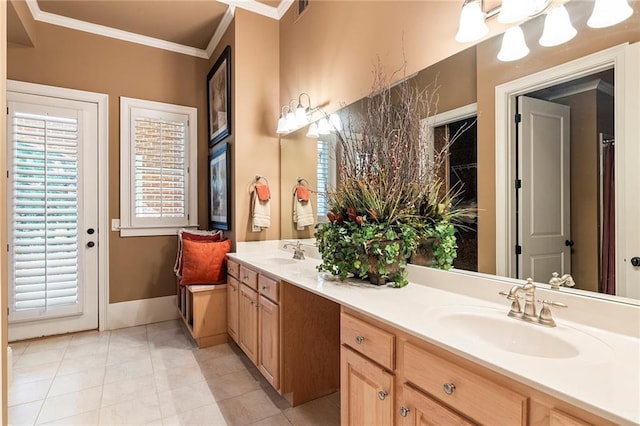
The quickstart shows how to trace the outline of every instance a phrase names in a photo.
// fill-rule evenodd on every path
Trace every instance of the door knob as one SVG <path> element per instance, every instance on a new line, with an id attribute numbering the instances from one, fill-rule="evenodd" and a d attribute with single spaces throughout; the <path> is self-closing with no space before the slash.
<path id="1" fill-rule="evenodd" d="M 640 267 L 640 257 L 633 257 L 631 260 L 631 262 L 632 266 L 636 267 Z"/>
<path id="2" fill-rule="evenodd" d="M 572 240 L 565 240 L 565 245 L 569 247 L 575 246 L 574 245 L 574 241 Z"/>
<path id="3" fill-rule="evenodd" d="M 95 233 L 95 232 L 94 228 L 89 228 L 87 231 L 88 234 L 91 235 Z"/>
<path id="4" fill-rule="evenodd" d="M 87 247 L 91 248 L 95 246 L 95 243 L 93 241 L 89 241 L 87 244 Z"/>

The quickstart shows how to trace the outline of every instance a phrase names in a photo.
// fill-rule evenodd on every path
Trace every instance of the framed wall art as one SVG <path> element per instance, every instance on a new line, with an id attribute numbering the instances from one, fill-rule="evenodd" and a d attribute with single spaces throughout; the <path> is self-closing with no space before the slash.
<path id="1" fill-rule="evenodd" d="M 210 149 L 208 160 L 209 166 L 208 170 L 209 182 L 209 229 L 230 230 L 231 220 L 231 211 L 230 207 L 231 203 L 230 196 L 231 191 L 230 180 L 230 154 L 227 143 L 222 143 Z"/>
<path id="2" fill-rule="evenodd" d="M 211 147 L 231 134 L 231 46 L 226 47 L 209 72 L 207 76 L 207 96 L 208 118 L 208 134 L 209 146 Z"/>

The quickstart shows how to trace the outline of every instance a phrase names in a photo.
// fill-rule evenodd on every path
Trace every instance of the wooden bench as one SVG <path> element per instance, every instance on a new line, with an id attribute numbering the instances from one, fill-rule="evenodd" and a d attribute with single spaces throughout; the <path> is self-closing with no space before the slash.
<path id="1" fill-rule="evenodd" d="M 200 348 L 221 344 L 228 342 L 227 327 L 227 283 L 217 285 L 198 285 L 178 286 L 178 311 L 190 333 Z"/>

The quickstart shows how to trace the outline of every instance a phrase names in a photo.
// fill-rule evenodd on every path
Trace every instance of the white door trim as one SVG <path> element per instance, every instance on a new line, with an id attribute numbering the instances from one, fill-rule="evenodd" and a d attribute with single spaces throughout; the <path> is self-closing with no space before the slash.
<path id="1" fill-rule="evenodd" d="M 510 143 L 515 137 L 516 126 L 514 120 L 509 118 L 515 115 L 515 97 L 552 85 L 571 80 L 614 66 L 615 90 L 615 132 L 616 140 L 625 140 L 630 127 L 625 125 L 626 98 L 625 89 L 632 81 L 631 73 L 626 70 L 626 55 L 629 44 L 625 43 L 530 75 L 495 87 L 496 111 L 496 148 L 495 152 L 496 166 L 496 274 L 510 277 L 515 270 L 515 231 L 514 217 L 511 213 L 514 206 L 513 186 L 515 181 L 515 172 L 513 167 L 515 160 L 515 151 Z M 620 189 L 617 193 L 624 194 L 626 188 L 623 170 L 618 167 L 619 162 L 616 160 L 616 184 Z M 625 233 L 616 232 L 616 253 L 623 253 L 619 250 L 626 246 Z M 625 158 L 625 143 L 616 145 L 616 158 Z M 622 272 L 625 268 L 620 255 L 616 265 L 616 270 Z M 622 196 L 616 198 L 616 210 L 621 213 Z M 616 231 L 626 226 L 616 219 Z"/>
<path id="2" fill-rule="evenodd" d="M 458 121 L 467 118 L 472 117 L 477 115 L 477 103 L 473 103 L 464 106 L 440 113 L 436 114 L 428 119 L 430 127 L 436 127 Z"/>
<path id="3" fill-rule="evenodd" d="M 107 313 L 109 273 L 109 253 L 108 244 L 109 240 L 108 195 L 108 147 L 109 143 L 108 134 L 108 95 L 99 93 L 10 80 L 7 80 L 7 91 L 68 99 L 93 103 L 97 104 L 98 110 L 98 203 L 98 254 L 98 322 L 100 330 L 107 330 Z"/>

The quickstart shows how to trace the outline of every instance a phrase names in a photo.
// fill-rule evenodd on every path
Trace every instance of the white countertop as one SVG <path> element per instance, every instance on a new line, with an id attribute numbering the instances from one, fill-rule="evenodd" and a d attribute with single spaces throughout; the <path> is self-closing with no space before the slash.
<path id="1" fill-rule="evenodd" d="M 586 342 L 598 349 L 570 358 L 545 358 L 519 354 L 483 344 L 446 329 L 435 320 L 449 306 L 503 312 L 506 317 L 510 303 L 496 295 L 499 289 L 509 288 L 507 283 L 496 280 L 494 288 L 488 288 L 489 298 L 479 298 L 476 285 L 474 297 L 434 287 L 446 287 L 446 280 L 474 280 L 461 274 L 438 271 L 435 275 L 440 282 L 427 285 L 420 274 L 429 274 L 428 268 L 420 268 L 423 272 L 410 273 L 408 286 L 398 289 L 385 286 L 377 287 L 358 280 L 337 281 L 326 278 L 315 269 L 321 260 L 308 257 L 304 260 L 293 260 L 291 251 L 282 250 L 283 241 L 264 241 L 237 244 L 237 253 L 230 253 L 229 257 L 251 265 L 264 272 L 340 304 L 368 315 L 497 372 L 614 422 L 625 424 L 640 424 L 640 337 L 632 326 L 632 333 L 619 333 L 564 319 L 554 311 L 557 327 L 543 330 L 559 335 L 584 336 Z M 640 319 L 640 308 L 625 306 L 625 318 Z M 599 301 L 576 300 L 576 306 L 591 302 L 597 306 Z M 487 279 L 474 278 L 487 287 Z M 525 327 L 542 327 L 518 321 Z M 606 309 L 617 309 L 610 301 Z"/>

